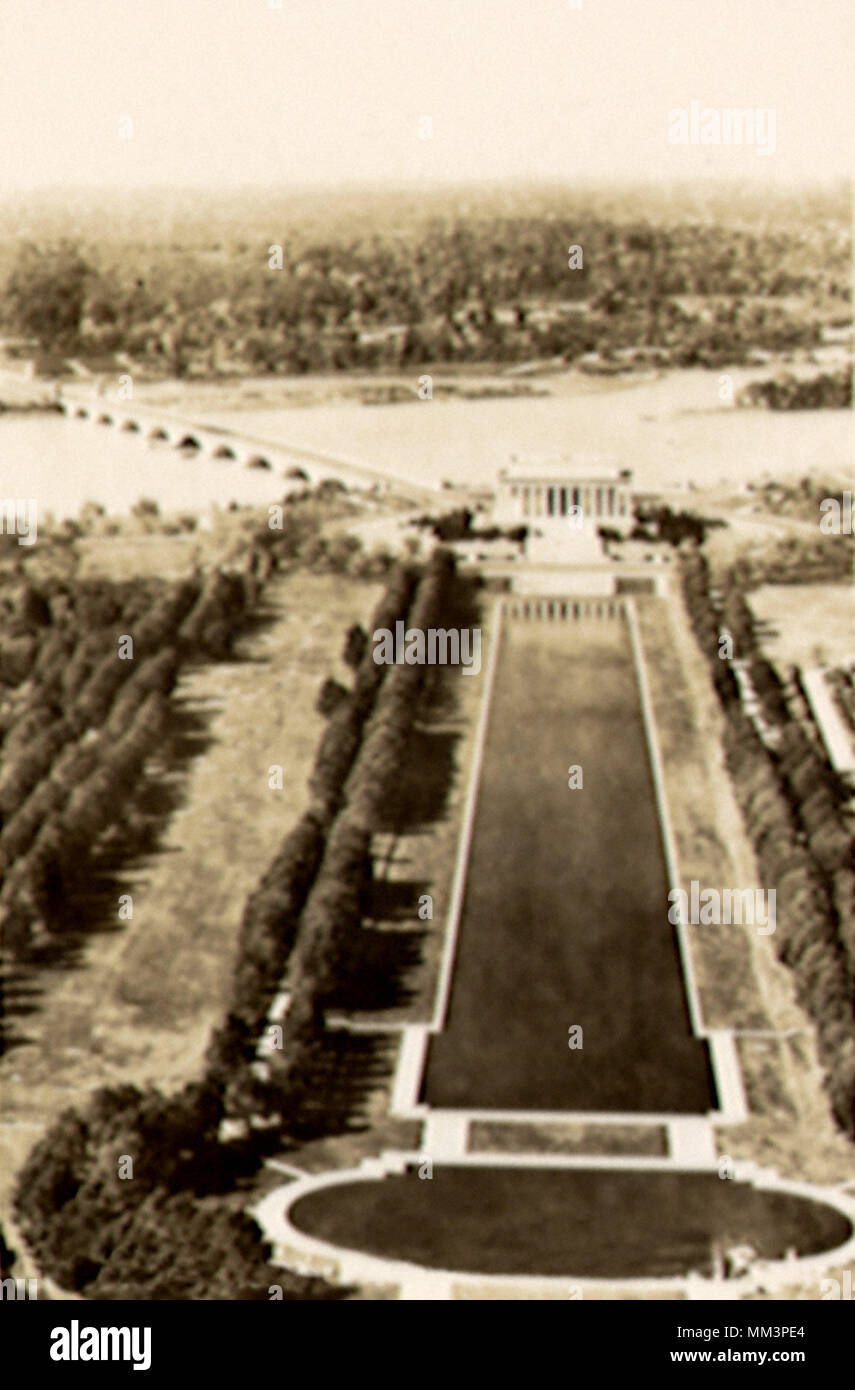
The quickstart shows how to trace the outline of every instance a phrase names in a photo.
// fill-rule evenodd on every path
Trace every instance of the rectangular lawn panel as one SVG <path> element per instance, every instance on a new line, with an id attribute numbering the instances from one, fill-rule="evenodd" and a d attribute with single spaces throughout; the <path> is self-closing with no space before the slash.
<path id="1" fill-rule="evenodd" d="M 477 1153 L 559 1154 L 597 1156 L 630 1156 L 665 1157 L 668 1153 L 667 1131 L 665 1126 L 642 1124 L 631 1126 L 617 1123 L 583 1124 L 544 1121 L 533 1122 L 471 1121 L 467 1149 L 470 1154 Z"/>
<path id="2" fill-rule="evenodd" d="M 668 922 L 668 885 L 645 732 L 627 628 L 622 620 L 524 623 L 506 620 L 489 721 L 445 1032 L 431 1040 L 422 1098 L 439 1108 L 705 1113 L 715 1101 L 706 1046 L 692 1035 L 675 930 Z M 568 789 L 569 765 L 583 767 L 583 789 Z M 568 1029 L 576 1024 L 583 1029 L 581 1050 L 568 1047 Z"/>

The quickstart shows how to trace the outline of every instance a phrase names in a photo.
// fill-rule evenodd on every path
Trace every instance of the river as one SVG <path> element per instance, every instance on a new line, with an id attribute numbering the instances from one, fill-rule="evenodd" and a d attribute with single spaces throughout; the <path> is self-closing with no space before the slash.
<path id="1" fill-rule="evenodd" d="M 182 451 L 169 443 L 150 441 L 141 436 L 51 413 L 10 413 L 0 416 L 0 498 L 36 498 L 40 519 L 52 514 L 57 520 L 76 515 L 85 501 L 99 502 L 112 514 L 125 514 L 142 497 L 156 499 L 163 514 L 173 512 L 204 513 L 213 503 L 224 507 L 231 501 L 264 505 L 280 499 L 288 486 L 275 471 L 246 468 L 235 462 Z"/>
<path id="2" fill-rule="evenodd" d="M 188 403 L 187 414 L 194 420 L 273 441 L 320 450 L 438 488 L 444 479 L 477 485 L 492 484 L 499 469 L 519 459 L 566 455 L 632 468 L 637 488 L 741 486 L 753 478 L 849 477 L 853 452 L 853 413 L 843 410 L 782 412 L 736 408 L 720 401 L 721 372 L 674 371 L 657 378 L 590 383 L 575 374 L 543 380 L 551 394 L 536 398 L 420 401 L 382 406 L 343 402 L 298 408 L 219 410 Z M 171 445 L 55 414 L 0 415 L 0 498 L 36 497 L 42 514 L 75 515 L 83 501 L 96 501 L 115 513 L 126 513 L 141 496 L 155 498 L 163 511 L 205 512 L 212 504 L 270 504 L 286 490 L 281 474 L 183 453 Z M 748 372 L 730 373 L 737 391 Z"/>
<path id="3" fill-rule="evenodd" d="M 639 488 L 736 486 L 767 476 L 786 480 L 807 475 L 850 477 L 855 437 L 852 412 L 846 410 L 780 411 L 738 408 L 721 400 L 727 376 L 736 394 L 744 383 L 803 368 L 777 363 L 761 368 L 733 368 L 727 373 L 701 369 L 672 371 L 657 377 L 596 379 L 575 371 L 539 378 L 535 384 L 549 395 L 506 399 L 435 399 L 383 406 L 341 402 L 294 408 L 220 410 L 194 401 L 193 418 L 269 438 L 283 438 L 300 447 L 323 450 L 438 487 L 443 480 L 489 486 L 515 453 L 521 459 L 574 454 L 582 462 L 596 458 L 633 470 Z"/>

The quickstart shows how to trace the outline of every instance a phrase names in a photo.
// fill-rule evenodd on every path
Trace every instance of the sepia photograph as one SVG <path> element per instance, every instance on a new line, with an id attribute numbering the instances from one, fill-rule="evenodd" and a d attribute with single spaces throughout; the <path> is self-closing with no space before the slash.
<path id="1" fill-rule="evenodd" d="M 800 1364 L 812 1373 L 846 1326 L 855 1270 L 855 596 L 852 263 L 855 7 L 841 0 L 0 0 L 0 1240 L 3 1343 L 44 1375 L 177 1371 L 175 1338 L 207 1338 L 197 1373 L 218 1371 L 217 1338 L 248 1340 L 264 1365 L 294 1332 L 294 1302 L 570 1302 L 568 1335 L 617 1370 L 694 1363 Z"/>

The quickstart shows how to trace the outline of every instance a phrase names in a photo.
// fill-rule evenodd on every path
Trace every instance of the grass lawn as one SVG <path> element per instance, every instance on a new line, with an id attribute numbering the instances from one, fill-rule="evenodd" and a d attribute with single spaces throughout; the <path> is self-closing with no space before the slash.
<path id="1" fill-rule="evenodd" d="M 597 1156 L 601 1155 L 666 1156 L 668 1152 L 666 1128 L 658 1125 L 580 1124 L 549 1122 L 504 1122 L 473 1121 L 469 1128 L 468 1152 L 563 1154 Z"/>
<path id="2" fill-rule="evenodd" d="M 417 1169 L 377 1181 L 362 1181 L 332 1188 L 301 1198 L 291 1211 L 292 1220 L 303 1231 L 336 1244 L 426 1266 L 474 1273 L 617 1278 L 681 1275 L 691 1270 L 710 1275 L 713 1249 L 748 1242 L 762 1258 L 782 1257 L 790 1246 L 805 1254 L 835 1247 L 850 1236 L 849 1222 L 830 1208 L 789 1195 L 757 1192 L 747 1185 L 721 1181 L 716 1174 L 446 1166 L 435 1168 L 432 1180 L 419 1179 Z"/>
<path id="3" fill-rule="evenodd" d="M 446 1030 L 431 1043 L 423 1096 L 432 1106 L 546 1110 L 704 1112 L 714 1103 L 705 1045 L 692 1037 L 674 931 L 667 919 L 668 889 L 648 756 L 627 632 L 622 622 L 581 621 L 567 624 L 509 623 L 505 626 L 488 732 Z M 583 766 L 583 789 L 567 789 L 568 765 Z M 583 1028 L 583 1049 L 568 1048 L 568 1027 Z"/>
<path id="4" fill-rule="evenodd" d="M 156 854 L 127 868 L 127 888 L 134 896 L 133 921 L 94 923 L 86 949 L 73 969 L 31 970 L 34 1009 L 19 1021 L 24 1042 L 7 1053 L 0 1064 L 0 1155 L 8 1179 L 40 1135 L 37 1128 L 98 1085 L 155 1081 L 167 1088 L 197 1076 L 211 1029 L 221 1022 L 228 999 L 243 905 L 308 801 L 307 783 L 324 720 L 314 707 L 317 690 L 328 672 L 346 678 L 339 656 L 346 626 L 370 613 L 380 591 L 379 585 L 302 572 L 273 582 L 264 598 L 271 609 L 271 625 L 240 640 L 242 660 L 195 667 L 183 675 L 177 693 L 205 718 L 206 734 L 185 773 L 181 804 L 166 828 Z M 286 771 L 282 791 L 268 788 L 268 768 L 276 762 Z M 8 1188 L 0 1182 L 0 1209 Z"/>
<path id="5" fill-rule="evenodd" d="M 840 665 L 850 662 L 852 655 L 853 625 L 855 621 L 855 593 L 851 584 L 764 585 L 750 594 L 750 606 L 756 618 L 770 626 L 761 645 L 769 658 L 783 673 L 792 664 L 812 665 L 819 664 Z"/>

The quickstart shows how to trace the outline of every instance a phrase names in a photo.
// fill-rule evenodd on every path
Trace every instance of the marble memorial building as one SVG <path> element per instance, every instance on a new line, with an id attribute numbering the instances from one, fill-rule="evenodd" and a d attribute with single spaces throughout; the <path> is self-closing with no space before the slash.
<path id="1" fill-rule="evenodd" d="M 514 470 L 504 469 L 499 472 L 493 516 L 495 524 L 504 527 L 527 526 L 526 556 L 533 560 L 571 564 L 594 562 L 603 559 L 603 547 L 597 528 L 604 527 L 626 534 L 633 526 L 632 470 L 578 464 L 574 461 L 557 460 L 539 464 L 514 462 Z"/>

